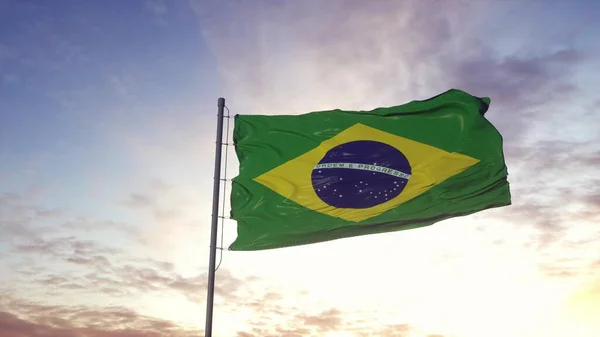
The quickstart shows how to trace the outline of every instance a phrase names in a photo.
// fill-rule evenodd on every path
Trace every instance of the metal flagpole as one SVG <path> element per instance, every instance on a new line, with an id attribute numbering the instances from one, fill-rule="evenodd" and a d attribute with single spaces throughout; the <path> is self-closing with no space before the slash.
<path id="1" fill-rule="evenodd" d="M 221 178 L 221 157 L 223 142 L 223 127 L 225 98 L 218 98 L 218 110 L 215 159 L 214 175 L 213 196 L 212 218 L 210 244 L 209 267 L 208 277 L 207 296 L 206 318 L 205 337 L 212 337 L 212 324 L 213 312 L 214 296 L 215 276 L 217 241 L 219 202 Z"/>

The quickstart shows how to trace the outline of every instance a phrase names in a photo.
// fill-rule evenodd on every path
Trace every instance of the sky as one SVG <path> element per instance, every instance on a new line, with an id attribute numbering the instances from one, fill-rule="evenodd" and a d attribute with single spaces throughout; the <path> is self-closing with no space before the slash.
<path id="1" fill-rule="evenodd" d="M 595 90 L 600 84 L 600 2 L 591 0 L 373 0 L 283 1 L 270 0 L 34 1 L 0 0 L 0 335 L 4 337 L 107 337 L 202 336 L 204 327 L 216 121 L 217 97 L 224 97 L 231 114 L 296 114 L 325 109 L 367 110 L 428 98 L 454 87 L 492 100 L 487 116 L 503 135 L 513 204 L 409 231 L 363 236 L 289 248 L 251 252 L 223 251 L 217 273 L 213 334 L 217 336 L 432 337 L 592 337 L 600 335 L 600 139 L 600 97 Z M 227 248 L 236 236 L 236 222 L 224 219 L 218 245 Z M 237 174 L 237 159 L 229 147 L 223 172 L 229 180 Z M 228 185 L 224 183 L 221 197 L 228 215 Z"/>

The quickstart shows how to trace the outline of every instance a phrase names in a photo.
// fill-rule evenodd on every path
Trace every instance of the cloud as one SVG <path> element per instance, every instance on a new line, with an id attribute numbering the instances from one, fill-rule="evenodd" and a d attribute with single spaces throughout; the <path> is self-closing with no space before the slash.
<path id="1" fill-rule="evenodd" d="M 0 214 L 2 214 L 0 230 L 1 236 L 5 238 L 25 238 L 36 237 L 43 234 L 53 232 L 56 230 L 46 226 L 39 226 L 44 223 L 51 222 L 60 218 L 63 214 L 64 210 L 53 208 L 45 208 L 34 204 L 34 198 L 12 193 L 0 193 Z"/>
<path id="2" fill-rule="evenodd" d="M 598 212 L 600 209 L 600 179 L 592 182 L 588 185 L 588 191 L 583 198 L 583 200 L 588 208 L 589 211 L 594 212 L 594 211 Z M 595 214 L 598 215 L 598 213 Z M 595 165 L 590 165 L 593 166 Z"/>
<path id="3" fill-rule="evenodd" d="M 115 248 L 110 248 L 89 240 L 81 240 L 73 236 L 69 237 L 62 237 L 50 239 L 46 239 L 36 238 L 25 244 L 15 244 L 15 252 L 22 253 L 27 253 L 40 254 L 53 257 L 54 258 L 81 258 L 92 257 L 96 254 L 113 254 L 119 251 Z"/>
<path id="4" fill-rule="evenodd" d="M 554 140 L 552 141 L 538 141 L 528 146 L 522 145 L 518 156 L 521 161 L 516 163 L 517 169 L 511 178 L 511 187 L 513 191 L 514 201 L 513 205 L 502 212 L 498 212 L 497 216 L 506 219 L 515 224 L 531 226 L 539 231 L 539 236 L 534 238 L 540 248 L 559 241 L 567 233 L 573 222 L 577 222 L 581 226 L 593 223 L 598 217 L 598 206 L 596 198 L 600 189 L 599 179 L 594 163 L 597 152 L 594 148 L 594 140 L 590 143 Z"/>
<path id="5" fill-rule="evenodd" d="M 26 277 L 20 280 L 23 286 L 45 286 L 52 285 L 52 291 L 78 289 L 85 293 L 91 291 L 97 293 L 129 295 L 133 295 L 138 292 L 180 295 L 195 303 L 202 303 L 205 299 L 207 284 L 207 274 L 203 272 L 187 277 L 181 276 L 174 268 L 173 264 L 166 262 L 128 257 L 125 253 L 120 250 L 103 246 L 91 241 L 84 241 L 70 237 L 51 240 L 34 242 L 26 245 L 17 245 L 14 252 L 18 254 L 30 254 L 34 256 L 42 256 L 46 259 L 60 261 L 70 266 L 70 272 L 65 271 L 59 275 L 49 268 L 45 268 L 34 270 L 24 267 L 13 271 Z M 247 280 L 235 277 L 225 269 L 219 271 L 217 278 L 216 296 L 228 301 L 237 299 L 240 291 Z"/>
<path id="6" fill-rule="evenodd" d="M 583 54 L 579 50 L 567 49 L 534 56 L 511 55 L 499 58 L 489 51 L 470 58 L 450 61 L 456 65 L 450 69 L 452 81 L 469 91 L 476 92 L 494 97 L 500 104 L 521 109 L 544 105 L 546 99 L 554 97 L 558 100 L 565 100 L 576 88 L 569 78 L 572 73 L 573 67 L 584 60 Z"/>
<path id="7" fill-rule="evenodd" d="M 316 327 L 319 331 L 334 331 L 340 326 L 343 321 L 341 315 L 342 313 L 337 309 L 333 308 L 322 312 L 317 315 L 309 315 L 301 314 L 297 316 L 297 319 L 301 321 L 304 326 L 312 326 Z"/>
<path id="8" fill-rule="evenodd" d="M 292 337 L 308 337 L 327 336 L 329 332 L 343 332 L 350 333 L 354 336 L 373 336 L 392 337 L 425 336 L 427 333 L 412 325 L 404 323 L 389 324 L 380 321 L 380 313 L 345 311 L 335 307 L 318 310 L 308 310 L 304 307 L 298 307 L 296 303 L 302 303 L 305 298 L 296 298 L 291 300 L 272 291 L 262 293 L 255 291 L 247 298 L 253 298 L 255 301 L 244 301 L 244 308 L 251 313 L 251 319 L 246 323 L 247 328 L 237 332 L 237 337 L 281 336 Z"/>
<path id="9" fill-rule="evenodd" d="M 192 3 L 199 16 L 204 36 L 218 58 L 227 84 L 235 97 L 254 104 L 249 111 L 257 113 L 279 111 L 286 113 L 318 108 L 325 102 L 329 105 L 322 108 L 371 108 L 384 104 L 397 104 L 403 101 L 432 96 L 453 87 L 492 97 L 494 111 L 503 115 L 502 128 L 507 131 L 524 129 L 520 119 L 528 119 L 523 108 L 564 99 L 577 88 L 570 77 L 575 67 L 585 59 L 583 52 L 574 49 L 546 50 L 537 54 L 526 52 L 498 55 L 494 45 L 487 42 L 485 36 L 478 36 L 473 26 L 491 12 L 495 2 L 433 1 L 404 2 L 390 1 L 367 2 L 359 1 L 330 1 L 324 6 L 320 2 L 315 12 L 315 1 L 294 2 L 271 6 L 261 2 L 251 4 L 229 2 L 197 1 Z M 244 20 L 216 21 L 209 16 L 217 9 Z M 245 57 L 240 59 L 235 52 L 240 49 L 245 50 Z M 279 48 L 295 51 L 284 55 L 278 52 Z"/>
<path id="10" fill-rule="evenodd" d="M 89 245 L 94 241 L 106 241 L 114 247 L 125 247 L 125 251 L 129 252 L 145 248 L 160 255 L 162 248 L 171 250 L 163 258 L 169 255 L 186 253 L 180 250 L 184 241 L 189 240 L 198 243 L 198 230 L 195 225 L 202 222 L 196 213 L 197 205 L 202 205 L 198 191 L 191 188 L 170 185 L 162 181 L 154 179 L 150 184 L 150 188 L 145 191 L 131 193 L 117 204 L 125 206 L 124 210 L 135 212 L 103 220 L 103 213 L 91 214 L 76 210 L 43 206 L 49 200 L 38 195 L 30 195 L 11 193 L 0 193 L 0 210 L 2 214 L 1 239 L 7 248 L 14 249 L 16 259 L 25 254 L 39 254 L 45 258 L 60 259 L 66 261 L 83 261 L 87 259 L 95 259 L 91 251 L 84 251 L 76 245 Z M 113 199 L 109 204 L 116 204 Z M 99 255 L 107 252 L 99 251 Z M 132 221 L 131 215 L 136 216 Z M 186 245 L 182 247 L 193 247 Z"/>
<path id="11" fill-rule="evenodd" d="M 78 216 L 73 219 L 64 220 L 57 228 L 57 230 L 73 233 L 76 232 L 90 233 L 97 232 L 112 232 L 126 235 L 132 238 L 138 238 L 138 229 L 129 223 L 111 220 L 102 220 L 90 218 L 83 216 Z"/>
<path id="12" fill-rule="evenodd" d="M 186 259 L 189 254 L 201 254 L 198 250 L 208 241 L 210 212 L 212 200 L 203 198 L 202 190 L 203 184 L 190 184 L 188 180 L 184 180 L 177 183 L 172 183 L 162 179 L 153 178 L 145 180 L 141 186 L 135 188 L 124 198 L 118 201 L 118 205 L 122 206 L 127 215 L 134 216 L 144 222 L 136 223 L 137 229 L 134 234 L 138 242 L 150 251 L 157 254 L 154 258 L 165 259 Z M 207 184 L 204 191 L 212 187 Z"/>
<path id="13" fill-rule="evenodd" d="M 156 247 L 135 246 L 135 235 L 125 238 L 106 231 L 106 227 L 118 230 L 121 224 L 111 220 L 97 220 L 31 205 L 32 200 L 17 194 L 1 194 L 0 203 L 2 214 L 1 240 L 3 256 L 8 257 L 2 267 L 10 272 L 0 277 L 2 294 L 0 304 L 3 309 L 3 320 L 0 324 L 0 335 L 53 336 L 177 336 L 199 335 L 200 331 L 190 332 L 174 323 L 147 317 L 130 310 L 142 299 L 167 297 L 171 300 L 181 301 L 200 311 L 206 300 L 207 279 L 206 268 L 181 268 L 183 264 L 149 258 L 148 250 Z M 257 279 L 232 275 L 227 269 L 221 268 L 217 274 L 216 294 L 217 304 L 226 310 L 232 310 L 244 303 L 251 285 L 255 284 Z M 141 211 L 154 212 L 154 207 L 135 194 L 128 200 L 136 207 L 142 207 Z M 155 181 L 152 185 L 156 191 L 175 193 L 173 201 L 177 201 L 177 191 L 162 181 Z M 15 299 L 4 305 L 10 298 L 41 298 L 55 305 L 51 307 L 36 303 L 23 303 Z M 94 303 L 104 303 L 109 297 L 112 304 L 123 306 L 117 310 L 101 305 L 97 308 L 86 307 Z M 166 314 L 174 319 L 187 321 L 172 314 Z M 271 293 L 268 298 L 274 299 L 281 295 Z M 153 306 L 151 312 L 164 311 Z M 108 232 L 110 240 L 102 239 Z M 128 320 L 119 323 L 124 316 Z M 47 226 L 49 221 L 56 226 Z M 64 306 L 68 303 L 77 307 Z"/>
<path id="14" fill-rule="evenodd" d="M 100 220 L 93 217 L 78 215 L 66 208 L 48 207 L 42 205 L 44 200 L 40 200 L 43 193 L 35 189 L 28 193 L 21 194 L 11 193 L 0 193 L 0 212 L 2 216 L 0 230 L 1 241 L 11 246 L 19 245 L 22 252 L 27 250 L 27 245 L 31 245 L 30 249 L 43 249 L 43 245 L 61 245 L 58 241 L 64 240 L 65 234 L 69 236 L 72 243 L 78 235 L 88 233 L 115 233 L 124 234 L 134 238 L 138 235 L 136 229 L 128 223 L 110 220 Z M 61 240 L 56 238 L 63 236 Z M 48 241 L 49 236 L 53 238 Z"/>
<path id="15" fill-rule="evenodd" d="M 440 11 L 431 12 L 429 1 L 409 2 L 380 1 L 376 2 L 344 1 L 328 1 L 326 5 L 312 1 L 293 2 L 272 6 L 261 3 L 250 5 L 227 2 L 198 1 L 193 3 L 203 25 L 202 31 L 222 67 L 221 71 L 235 98 L 252 104 L 250 112 L 276 111 L 289 112 L 299 109 L 313 109 L 325 102 L 332 104 L 344 102 L 343 106 L 363 106 L 385 102 L 398 103 L 398 99 L 412 99 L 423 94 L 424 75 L 431 75 L 429 64 L 454 37 L 452 25 L 460 20 L 462 6 L 457 1 L 435 2 Z M 243 19 L 244 25 L 239 20 L 217 22 L 209 16 L 215 9 Z M 244 59 L 236 57 L 236 50 L 241 49 L 246 51 Z M 295 53 L 280 54 L 278 48 L 284 48 Z M 313 11 L 317 4 L 320 11 Z M 426 16 L 426 23 L 421 19 Z"/>
<path id="16" fill-rule="evenodd" d="M 333 308 L 322 312 L 327 316 L 322 318 L 317 316 L 306 315 L 299 313 L 293 314 L 299 309 L 287 308 L 278 314 L 273 314 L 263 318 L 256 317 L 253 321 L 249 322 L 249 330 L 236 332 L 238 337 L 279 336 L 291 337 L 308 336 L 321 336 L 328 331 L 344 331 L 340 324 L 342 320 L 339 316 L 342 313 L 337 309 Z M 285 317 L 295 317 L 290 319 Z"/>
<path id="17" fill-rule="evenodd" d="M 527 132 L 532 130 L 540 119 L 550 121 L 558 106 L 565 104 L 568 100 L 576 96 L 578 89 L 576 83 L 572 78 L 574 71 L 585 59 L 582 51 L 571 49 L 556 51 L 549 51 L 540 55 L 532 56 L 514 54 L 502 57 L 498 57 L 490 51 L 484 52 L 469 58 L 463 58 L 456 55 L 456 59 L 444 59 L 441 63 L 441 69 L 445 69 L 445 77 L 449 86 L 461 88 L 476 95 L 492 97 L 492 107 L 489 114 L 495 125 L 503 135 L 506 150 L 509 155 L 521 151 L 521 145 L 528 137 Z"/>
<path id="18" fill-rule="evenodd" d="M 2 214 L 0 236 L 2 255 L 8 257 L 3 266 L 9 270 L 8 275 L 0 276 L 3 288 L 11 291 L 13 295 L 24 293 L 37 294 L 62 304 L 63 297 L 78 294 L 79 298 L 91 300 L 100 296 L 136 299 L 141 293 L 145 296 L 169 294 L 173 298 L 182 298 L 195 305 L 201 305 L 205 300 L 207 284 L 206 267 L 199 272 L 196 266 L 182 270 L 182 263 L 174 264 L 154 246 L 141 245 L 136 241 L 140 236 L 128 224 L 110 220 L 96 220 L 61 210 L 50 209 L 36 206 L 33 199 L 16 194 L 6 193 L 0 195 L 0 210 Z M 227 269 L 221 269 L 217 275 L 216 297 L 224 301 L 237 301 L 246 290 L 246 285 L 251 279 L 233 276 Z M 180 219 L 166 209 L 155 208 L 152 197 L 134 193 L 125 201 L 130 207 L 143 212 L 157 213 L 157 219 L 171 222 L 171 231 L 175 228 L 173 220 Z M 162 181 L 153 181 L 151 193 L 169 193 L 173 202 L 186 206 L 185 198 L 178 191 Z M 150 252 L 162 256 L 162 260 L 152 259 Z M 128 300 L 119 300 L 121 304 Z"/>
<path id="19" fill-rule="evenodd" d="M 327 331 L 352 333 L 355 336 L 366 337 L 370 336 L 393 337 L 409 337 L 416 330 L 408 324 L 393 324 L 387 325 L 383 324 L 379 326 L 374 324 L 358 326 L 350 322 L 345 325 L 336 323 L 335 327 L 330 325 L 328 321 L 324 326 L 312 327 L 314 326 L 303 326 L 301 320 L 288 323 L 290 327 L 284 327 L 280 326 L 273 328 L 262 328 L 254 327 L 247 331 L 237 331 L 237 337 L 281 336 L 284 337 L 312 337 L 323 336 Z M 428 337 L 444 337 L 441 335 L 428 335 Z"/>
<path id="20" fill-rule="evenodd" d="M 92 337 L 152 337 L 156 336 L 189 337 L 203 335 L 202 331 L 186 329 L 169 321 L 143 316 L 124 308 L 108 308 L 95 310 L 83 307 L 66 307 L 33 305 L 28 303 L 12 303 L 10 308 L 21 313 L 17 315 L 6 312 L 0 312 L 0 334 L 4 337 L 77 337 L 81 336 Z"/>
<path id="21" fill-rule="evenodd" d="M 91 337 L 116 336 L 188 336 L 201 331 L 190 332 L 174 323 L 145 316 L 125 307 L 90 307 L 73 300 L 69 305 L 61 305 L 61 297 L 66 295 L 84 298 L 101 295 L 124 299 L 123 303 L 140 296 L 163 296 L 182 297 L 200 306 L 205 303 L 206 284 L 207 276 L 205 272 L 184 276 L 180 274 L 173 263 L 129 256 L 121 250 L 107 247 L 96 242 L 69 237 L 60 237 L 51 239 L 34 240 L 26 245 L 16 245 L 15 250 L 18 254 L 41 256 L 63 262 L 73 268 L 56 270 L 56 264 L 51 268 L 30 268 L 14 269 L 15 283 L 6 284 L 8 295 L 2 297 L 2 319 L 0 323 L 0 334 L 5 335 L 22 333 L 28 336 L 78 336 L 84 334 Z M 327 331 L 355 331 L 361 335 L 404 336 L 398 334 L 399 326 L 376 327 L 376 323 L 359 320 L 348 320 L 345 312 L 339 309 L 309 310 L 292 304 L 284 293 L 276 289 L 264 290 L 261 286 L 262 280 L 255 277 L 237 277 L 226 269 L 220 269 L 217 274 L 216 291 L 218 310 L 230 313 L 242 311 L 249 313 L 246 330 L 239 331 L 238 336 L 320 336 Z M 36 293 L 56 304 L 48 305 L 14 299 L 10 293 L 16 294 L 17 288 L 21 291 Z"/>
<path id="22" fill-rule="evenodd" d="M 124 201 L 124 205 L 135 209 L 149 207 L 154 205 L 153 201 L 149 196 L 137 193 L 134 193 L 130 195 L 128 199 Z"/>

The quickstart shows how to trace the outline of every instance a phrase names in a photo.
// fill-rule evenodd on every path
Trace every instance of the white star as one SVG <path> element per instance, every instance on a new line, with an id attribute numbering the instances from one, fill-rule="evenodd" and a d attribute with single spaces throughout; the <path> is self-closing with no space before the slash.
<path id="1" fill-rule="evenodd" d="M 341 198 L 343 195 L 340 194 L 339 197 Z"/>
<path id="2" fill-rule="evenodd" d="M 362 190 L 359 190 L 359 193 L 362 193 Z"/>
<path id="3" fill-rule="evenodd" d="M 339 179 L 340 181 L 344 179 L 342 178 L 341 176 Z"/>

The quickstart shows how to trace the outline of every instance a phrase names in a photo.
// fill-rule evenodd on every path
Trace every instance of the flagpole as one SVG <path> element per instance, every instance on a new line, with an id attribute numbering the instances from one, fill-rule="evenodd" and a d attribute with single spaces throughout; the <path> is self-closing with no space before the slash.
<path id="1" fill-rule="evenodd" d="M 205 337 L 212 337 L 212 328 L 213 312 L 216 265 L 217 236 L 219 213 L 218 215 L 221 178 L 221 157 L 223 142 L 223 127 L 225 100 L 224 98 L 218 98 L 218 111 L 216 141 L 215 163 L 214 172 L 213 194 L 212 217 L 210 243 L 209 265 L 207 291 L 206 323 L 205 330 Z"/>

